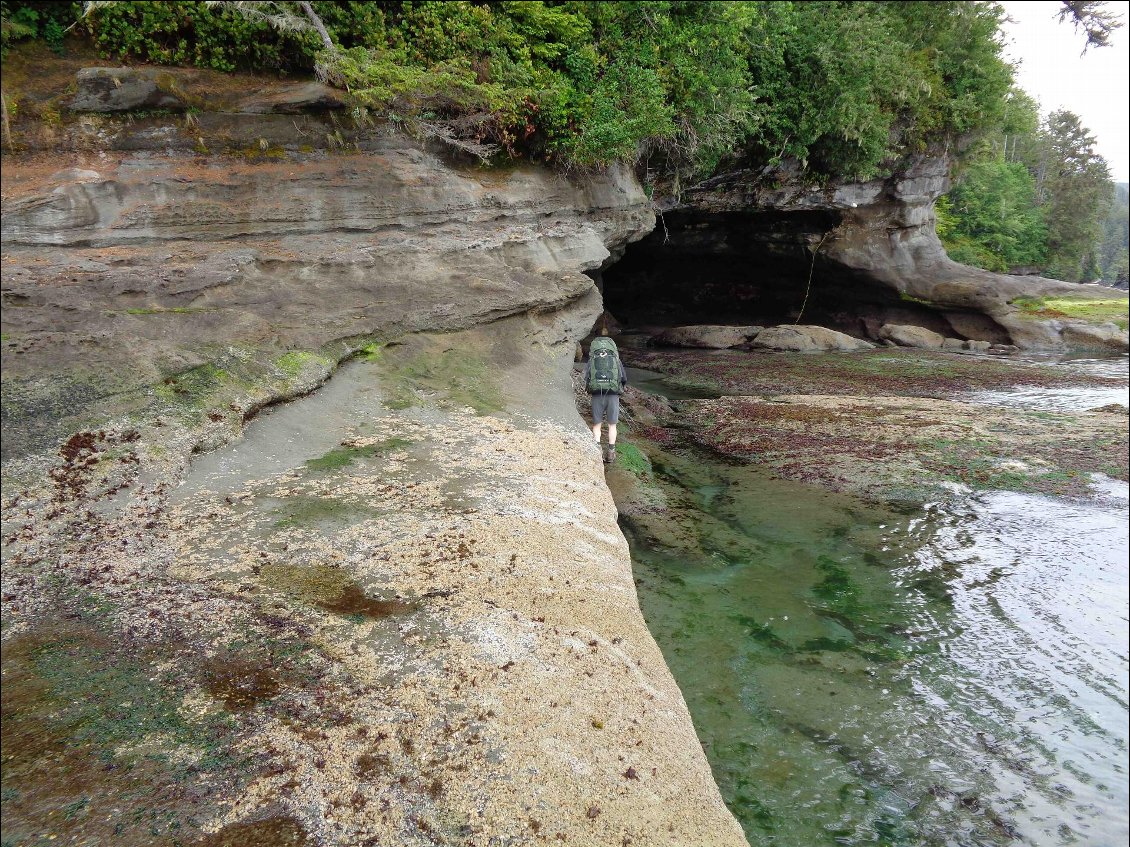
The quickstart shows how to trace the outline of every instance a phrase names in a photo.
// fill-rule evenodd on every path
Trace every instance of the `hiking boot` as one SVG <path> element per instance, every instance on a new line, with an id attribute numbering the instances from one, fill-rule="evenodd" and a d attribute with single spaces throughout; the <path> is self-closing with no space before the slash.
<path id="1" fill-rule="evenodd" d="M 604 460 L 606 464 L 614 464 L 617 454 L 615 445 L 610 445 L 606 453 Z"/>

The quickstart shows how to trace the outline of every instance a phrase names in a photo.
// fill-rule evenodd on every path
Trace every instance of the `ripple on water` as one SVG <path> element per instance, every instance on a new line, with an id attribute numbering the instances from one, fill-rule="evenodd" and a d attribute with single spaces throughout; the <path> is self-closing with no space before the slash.
<path id="1" fill-rule="evenodd" d="M 1123 503 L 1087 504 L 1014 493 L 994 493 L 980 497 L 963 508 L 950 507 L 936 514 L 936 536 L 915 553 L 916 562 L 902 574 L 937 568 L 942 560 L 956 565 L 956 578 L 950 581 L 954 618 L 962 628 L 946 638 L 946 668 L 922 668 L 921 682 L 943 701 L 1000 727 L 980 739 L 1005 765 L 997 783 L 1022 793 L 1025 802 L 1011 814 L 1019 830 L 1036 836 L 1039 843 L 1055 843 L 1065 816 L 1091 836 L 1100 834 L 1124 843 L 1127 835 L 1126 780 L 1128 672 L 1127 655 L 1128 562 L 1127 511 Z M 951 732 L 974 730 L 969 721 L 956 721 Z"/>
<path id="2" fill-rule="evenodd" d="M 1099 357 L 1028 354 L 1024 359 L 1055 366 L 1059 369 L 1087 378 L 1122 381 L 1121 385 L 1094 386 L 1090 385 L 1076 385 L 1052 388 L 1045 387 L 1019 386 L 1004 391 L 979 391 L 969 393 L 964 399 L 976 403 L 1046 411 L 1077 412 L 1112 405 L 1130 406 L 1130 388 L 1126 383 L 1130 368 L 1130 360 L 1125 356 L 1111 356 Z"/>
<path id="3" fill-rule="evenodd" d="M 656 463 L 659 483 L 679 498 L 700 530 L 696 549 L 650 546 L 646 517 L 626 523 L 646 618 L 680 683 L 720 785 L 753 842 L 781 845 L 894 844 L 1126 843 L 1127 828 L 1127 499 L 1114 496 L 1086 504 L 1013 493 L 989 493 L 964 501 L 938 504 L 914 515 L 897 514 L 761 475 L 754 468 L 712 464 L 709 455 L 688 449 L 667 452 Z M 726 567 L 718 567 L 718 548 L 728 550 Z"/>

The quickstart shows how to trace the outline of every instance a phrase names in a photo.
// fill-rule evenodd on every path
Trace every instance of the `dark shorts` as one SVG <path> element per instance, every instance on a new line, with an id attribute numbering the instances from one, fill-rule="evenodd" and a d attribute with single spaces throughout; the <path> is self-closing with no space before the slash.
<path id="1" fill-rule="evenodd" d="M 592 405 L 592 421 L 595 426 L 606 419 L 609 424 L 617 425 L 619 414 L 619 395 L 614 393 L 608 394 L 595 394 L 591 395 Z"/>

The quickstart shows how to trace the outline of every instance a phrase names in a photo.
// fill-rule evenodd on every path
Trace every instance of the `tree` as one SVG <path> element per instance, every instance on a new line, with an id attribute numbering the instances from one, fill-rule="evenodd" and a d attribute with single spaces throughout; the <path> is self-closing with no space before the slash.
<path id="1" fill-rule="evenodd" d="M 1106 284 L 1127 283 L 1127 257 L 1130 246 L 1130 199 L 1127 185 L 1123 183 L 1115 186 L 1115 196 L 1110 210 L 1103 224 L 1103 237 L 1098 251 L 1101 271 L 1101 280 Z"/>
<path id="2" fill-rule="evenodd" d="M 1094 149 L 1095 140 L 1076 115 L 1066 110 L 1058 110 L 1049 116 L 1041 133 L 1036 163 L 1036 202 L 1042 206 L 1048 227 L 1048 275 L 1068 281 L 1090 281 L 1098 277 L 1097 250 L 1102 233 L 1102 223 L 1112 202 L 1113 190 L 1107 163 Z"/>
<path id="3" fill-rule="evenodd" d="M 1118 16 L 1106 9 L 1107 3 L 1094 0 L 1063 0 L 1062 5 L 1057 17 L 1061 23 L 1068 19 L 1072 20 L 1075 30 L 1083 30 L 1086 35 L 1086 41 L 1082 52 L 1085 53 L 1091 47 L 1099 47 L 1108 46 L 1110 35 L 1124 24 Z"/>
<path id="4" fill-rule="evenodd" d="M 1007 271 L 1015 267 L 1041 267 L 1046 258 L 1048 232 L 1041 209 L 1034 204 L 1035 187 L 1033 179 L 1025 166 L 1018 162 L 1007 162 L 1000 158 L 975 163 L 966 169 L 950 194 L 945 209 L 954 216 L 954 223 L 940 232 L 951 256 L 956 260 L 998 271 Z"/>

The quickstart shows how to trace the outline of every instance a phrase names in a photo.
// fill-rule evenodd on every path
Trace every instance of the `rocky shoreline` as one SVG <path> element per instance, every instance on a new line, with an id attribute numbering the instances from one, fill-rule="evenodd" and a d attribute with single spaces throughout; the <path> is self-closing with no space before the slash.
<path id="1" fill-rule="evenodd" d="M 604 309 L 593 281 L 655 226 L 654 206 L 628 168 L 567 178 L 527 164 L 492 170 L 364 121 L 339 118 L 317 91 L 296 105 L 293 83 L 253 93 L 195 72 L 172 77 L 118 74 L 114 91 L 187 92 L 197 113 L 82 113 L 15 127 L 27 149 L 3 156 L 3 673 L 5 836 L 153 845 L 522 844 L 745 844 L 741 830 L 719 796 L 682 698 L 641 616 L 612 494 L 647 467 L 629 442 L 607 480 L 567 383 L 574 348 Z M 752 409 L 778 409 L 782 445 L 814 404 L 844 439 L 884 415 L 892 438 L 939 410 L 924 401 L 877 403 L 832 397 L 835 371 L 805 359 L 790 393 L 771 371 L 772 398 L 707 400 L 680 410 L 632 396 L 633 436 L 661 440 L 663 427 L 696 420 L 704 445 L 741 454 Z M 64 105 L 59 75 L 25 81 L 43 115 Z M 779 468 L 817 466 L 821 450 L 813 432 L 813 456 L 776 455 Z M 974 359 L 956 379 L 1015 376 Z M 1117 436 L 1125 418 L 1095 418 L 1095 439 Z M 1063 343 L 1063 326 L 1034 334 L 1025 322 L 1024 338 Z M 79 77 L 108 94 L 106 73 Z M 836 361 L 865 362 L 883 351 L 865 351 Z M 919 214 L 937 179 L 915 194 Z M 1049 438 L 1056 421 L 1024 431 Z M 695 363 L 685 358 L 674 364 L 696 380 Z M 926 368 L 914 378 L 935 379 L 946 369 Z M 943 421 L 937 438 L 958 438 Z"/>
<path id="2" fill-rule="evenodd" d="M 850 353 L 801 354 L 727 351 L 626 350 L 624 357 L 633 366 L 667 374 L 672 384 L 697 392 L 702 399 L 660 400 L 635 391 L 629 396 L 630 432 L 660 450 L 674 427 L 716 454 L 765 467 L 776 475 L 884 503 L 921 503 L 962 490 L 1012 490 L 1067 496 L 1089 496 L 1095 476 L 1128 480 L 1128 420 L 1126 407 L 1116 403 L 1085 410 L 1055 411 L 986 405 L 977 395 L 1021 386 L 1125 388 L 1125 378 L 1067 372 L 1031 361 L 916 350 L 879 350 Z"/>
<path id="3" fill-rule="evenodd" d="M 679 693 L 639 613 L 627 551 L 590 437 L 568 399 L 528 388 L 565 373 L 573 356 L 567 325 L 592 321 L 592 298 L 569 317 L 516 318 L 454 335 L 419 335 L 352 365 L 319 393 L 266 415 L 239 443 L 210 455 L 179 489 L 153 491 L 144 514 L 137 496 L 123 512 L 107 514 L 109 479 L 93 468 L 110 462 L 111 438 L 71 446 L 74 483 L 97 483 L 63 506 L 56 496 L 5 498 L 5 746 L 17 751 L 5 765 L 19 789 L 5 801 L 6 827 L 29 838 L 79 834 L 126 844 L 254 844 L 573 843 L 744 844 L 742 833 L 719 798 Z M 270 460 L 288 421 L 333 433 L 330 447 L 299 440 L 298 453 Z M 462 366 L 473 358 L 511 362 L 494 375 Z M 461 366 L 438 380 L 436 359 L 459 350 Z M 60 820 L 59 808 L 81 810 Z"/>

